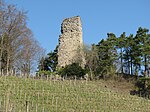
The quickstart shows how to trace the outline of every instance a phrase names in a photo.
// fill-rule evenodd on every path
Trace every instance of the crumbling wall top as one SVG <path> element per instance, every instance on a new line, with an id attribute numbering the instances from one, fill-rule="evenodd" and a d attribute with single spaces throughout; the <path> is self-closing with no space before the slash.
<path id="1" fill-rule="evenodd" d="M 77 16 L 70 18 L 65 18 L 67 19 L 63 20 L 63 22 L 61 26 L 61 32 L 62 34 L 68 32 L 68 33 L 71 32 L 82 32 L 82 27 L 81 20 L 79 16 Z"/>

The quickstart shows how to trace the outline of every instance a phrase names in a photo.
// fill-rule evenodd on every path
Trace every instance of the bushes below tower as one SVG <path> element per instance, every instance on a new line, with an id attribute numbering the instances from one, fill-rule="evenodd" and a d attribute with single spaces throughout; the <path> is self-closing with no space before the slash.
<path id="1" fill-rule="evenodd" d="M 62 77 L 74 79 L 76 76 L 76 78 L 80 78 L 85 77 L 83 76 L 87 73 L 86 72 L 78 63 L 74 63 L 72 64 L 64 66 L 66 67 L 59 70 L 59 75 L 63 76 Z"/>

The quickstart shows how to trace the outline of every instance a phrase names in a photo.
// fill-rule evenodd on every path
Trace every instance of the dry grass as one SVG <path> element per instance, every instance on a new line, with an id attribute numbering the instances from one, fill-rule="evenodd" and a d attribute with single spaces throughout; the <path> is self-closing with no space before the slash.
<path id="1" fill-rule="evenodd" d="M 123 86 L 125 82 L 119 83 L 112 82 L 106 81 L 106 82 L 99 80 L 101 81 L 79 81 L 75 80 L 59 81 L 46 80 L 38 79 L 31 79 L 12 77 L 8 76 L 10 77 L 2 76 L 4 77 L 0 77 L 0 111 L 19 112 L 73 112 L 90 112 L 125 112 L 149 112 L 150 110 L 150 101 L 147 99 L 141 98 L 136 96 L 132 96 L 128 94 L 123 93 L 123 91 L 118 91 L 118 89 L 116 86 L 120 86 L 119 88 L 124 88 Z"/>

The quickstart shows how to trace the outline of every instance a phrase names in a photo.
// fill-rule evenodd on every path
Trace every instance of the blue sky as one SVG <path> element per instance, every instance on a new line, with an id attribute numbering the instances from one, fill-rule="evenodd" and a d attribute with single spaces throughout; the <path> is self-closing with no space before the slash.
<path id="1" fill-rule="evenodd" d="M 19 9 L 23 9 L 28 12 L 27 15 L 29 19 L 28 20 L 28 27 L 32 30 L 35 37 L 38 40 L 42 47 L 46 49 L 47 53 L 51 51 L 55 48 L 58 43 L 58 39 L 60 34 L 60 29 L 63 19 L 70 17 L 79 15 L 81 17 L 83 28 L 83 37 L 84 43 L 88 44 L 97 43 L 103 38 L 106 38 L 108 32 L 112 32 L 116 34 L 116 36 L 120 36 L 121 32 L 126 32 L 128 36 L 131 33 L 135 34 L 139 26 L 144 27 L 150 29 L 150 0 L 4 0 L 8 3 L 12 3 L 16 5 Z"/>

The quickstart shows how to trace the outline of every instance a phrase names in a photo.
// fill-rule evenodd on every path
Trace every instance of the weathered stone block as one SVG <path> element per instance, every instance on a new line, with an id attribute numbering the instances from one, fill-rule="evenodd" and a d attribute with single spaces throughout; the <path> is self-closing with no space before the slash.
<path id="1" fill-rule="evenodd" d="M 82 27 L 81 20 L 79 16 L 75 16 L 75 17 L 65 19 L 64 21 L 63 19 L 63 22 L 61 26 L 61 36 L 60 34 L 59 39 L 58 56 L 58 67 L 65 67 L 65 66 L 76 62 L 77 63 L 81 64 L 82 67 L 84 67 L 85 63 L 85 59 L 83 53 L 83 48 L 82 31 Z"/>

